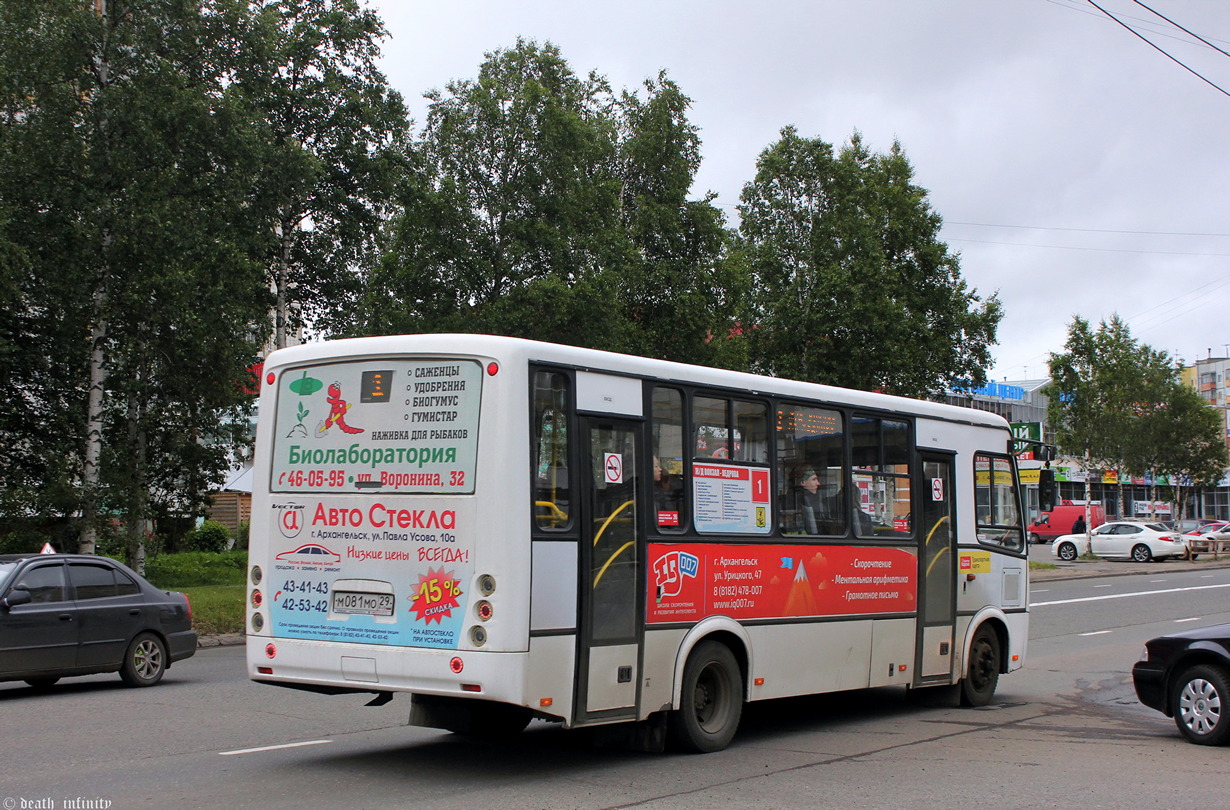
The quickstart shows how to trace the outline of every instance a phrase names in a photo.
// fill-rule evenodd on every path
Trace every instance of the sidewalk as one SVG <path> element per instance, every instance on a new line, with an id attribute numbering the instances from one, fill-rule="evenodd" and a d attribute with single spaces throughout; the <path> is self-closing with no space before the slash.
<path id="1" fill-rule="evenodd" d="M 1230 568 L 1230 555 L 1220 555 L 1216 560 L 1210 555 L 1202 554 L 1196 561 L 1178 560 L 1155 561 L 1146 563 L 1139 563 L 1129 560 L 1078 559 L 1067 563 L 1056 558 L 1048 562 L 1056 567 L 1052 569 L 1030 569 L 1030 579 L 1034 582 L 1061 579 L 1068 579 L 1123 575 L 1136 575 L 1140 574 L 1155 575 L 1162 573 L 1214 569 Z"/>

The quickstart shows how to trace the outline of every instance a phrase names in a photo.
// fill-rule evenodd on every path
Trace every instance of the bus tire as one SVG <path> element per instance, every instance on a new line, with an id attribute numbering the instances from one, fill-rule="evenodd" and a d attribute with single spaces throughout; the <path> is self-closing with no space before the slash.
<path id="1" fill-rule="evenodd" d="M 690 654 L 684 669 L 679 709 L 670 713 L 667 730 L 672 743 L 681 750 L 699 753 L 708 753 L 725 748 L 734 736 L 740 720 L 743 703 L 743 682 L 741 670 L 733 654 L 726 645 L 712 640 L 700 642 Z"/>
<path id="2" fill-rule="evenodd" d="M 997 633 L 988 624 L 984 624 L 976 631 L 970 647 L 965 675 L 961 682 L 961 704 L 970 707 L 986 706 L 990 701 L 997 686 L 1001 666 L 1000 643 Z"/>

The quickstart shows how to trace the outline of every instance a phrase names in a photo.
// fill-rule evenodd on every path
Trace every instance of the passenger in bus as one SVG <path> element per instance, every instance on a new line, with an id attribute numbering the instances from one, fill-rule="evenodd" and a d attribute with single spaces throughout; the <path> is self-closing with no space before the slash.
<path id="1" fill-rule="evenodd" d="M 838 534 L 843 531 L 836 504 L 840 494 L 825 495 L 817 471 L 809 468 L 804 471 L 800 487 L 799 509 L 802 515 L 804 534 Z"/>

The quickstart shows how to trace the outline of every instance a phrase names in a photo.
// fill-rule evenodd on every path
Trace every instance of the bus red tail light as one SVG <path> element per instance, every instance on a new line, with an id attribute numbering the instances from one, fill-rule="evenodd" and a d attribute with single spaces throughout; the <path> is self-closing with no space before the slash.
<path id="1" fill-rule="evenodd" d="M 460 674 L 464 668 L 464 661 L 459 657 L 454 656 L 450 661 L 449 666 L 451 671 L 455 674 Z"/>

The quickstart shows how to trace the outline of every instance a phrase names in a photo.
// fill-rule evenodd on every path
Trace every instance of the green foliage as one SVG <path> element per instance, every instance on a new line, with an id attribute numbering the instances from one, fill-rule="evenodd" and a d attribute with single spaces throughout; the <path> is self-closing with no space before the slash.
<path id="1" fill-rule="evenodd" d="M 226 526 L 216 521 L 208 520 L 190 531 L 184 539 L 184 546 L 188 551 L 217 553 L 227 550 L 232 541 L 231 532 Z"/>
<path id="2" fill-rule="evenodd" d="M 886 154 L 871 154 L 857 133 L 838 153 L 825 141 L 800 137 L 794 128 L 786 127 L 778 141 L 760 153 L 755 180 L 745 185 L 740 204 L 742 248 L 753 278 L 754 306 L 748 317 L 754 366 L 763 372 L 807 380 L 913 396 L 927 396 L 966 380 L 983 381 L 1002 312 L 996 295 L 983 300 L 961 279 L 958 260 L 938 238 L 942 219 L 928 205 L 925 190 L 913 184 L 913 170 L 898 143 Z"/>
<path id="3" fill-rule="evenodd" d="M 1160 474 L 1184 485 L 1216 483 L 1224 473 L 1226 458 L 1220 418 L 1197 393 L 1181 383 L 1168 355 L 1134 340 L 1126 323 L 1116 315 L 1094 330 L 1088 322 L 1076 316 L 1070 326 L 1064 353 L 1051 354 L 1048 419 L 1060 448 L 1068 454 L 1089 459 L 1093 466 L 1119 470 L 1122 475 Z"/>
<path id="4" fill-rule="evenodd" d="M 159 589 L 180 589 L 197 586 L 216 585 L 242 585 L 246 582 L 247 551 L 230 551 L 221 553 L 199 552 L 186 552 L 160 555 L 146 560 L 146 578 Z"/>
<path id="5" fill-rule="evenodd" d="M 200 636 L 243 633 L 245 625 L 245 608 L 246 588 L 242 583 L 233 585 L 193 586 L 175 588 L 186 594 L 191 605 L 194 628 Z"/>
<path id="6" fill-rule="evenodd" d="M 246 551 L 249 547 L 250 531 L 250 522 L 246 521 L 240 523 L 234 534 L 234 543 L 233 548 Z"/>
<path id="7" fill-rule="evenodd" d="M 699 161 L 699 138 L 685 115 L 690 102 L 664 75 L 644 84 L 645 98 L 626 92 L 617 97 L 600 76 L 577 77 L 555 46 L 519 40 L 515 48 L 489 53 L 476 79 L 450 82 L 444 91 L 433 91 L 426 126 L 413 154 L 414 168 L 400 188 L 400 213 L 390 225 L 384 259 L 368 273 L 358 305 L 329 322 L 342 335 L 457 331 L 512 335 L 695 362 L 738 364 L 742 357 L 728 345 L 735 314 L 736 266 L 721 261 L 729 239 L 721 212 L 709 202 L 686 199 Z"/>

